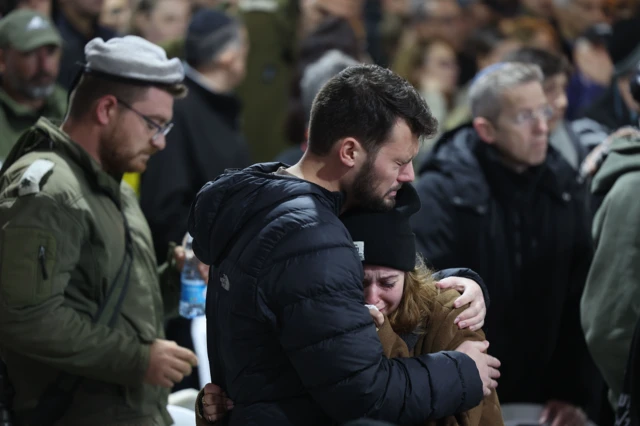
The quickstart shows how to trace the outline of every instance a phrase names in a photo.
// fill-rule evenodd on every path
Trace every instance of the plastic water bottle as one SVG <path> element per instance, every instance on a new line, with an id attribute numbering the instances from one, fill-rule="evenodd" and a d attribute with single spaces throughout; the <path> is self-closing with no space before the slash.
<path id="1" fill-rule="evenodd" d="M 207 284 L 202 278 L 198 269 L 199 261 L 194 254 L 192 247 L 193 238 L 187 233 L 183 241 L 183 246 L 186 252 L 186 257 L 184 266 L 181 275 L 181 296 L 179 306 L 179 312 L 181 316 L 190 319 L 200 316 L 205 315 L 206 295 Z"/>

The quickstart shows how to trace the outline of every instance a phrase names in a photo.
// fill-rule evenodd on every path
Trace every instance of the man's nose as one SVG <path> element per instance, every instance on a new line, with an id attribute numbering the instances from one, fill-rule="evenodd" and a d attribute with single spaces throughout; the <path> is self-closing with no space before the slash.
<path id="1" fill-rule="evenodd" d="M 166 145 L 166 136 L 163 134 L 159 134 L 156 138 L 151 140 L 152 145 L 159 151 L 165 149 Z"/>
<path id="2" fill-rule="evenodd" d="M 402 183 L 408 183 L 413 182 L 415 178 L 415 174 L 414 170 L 413 163 L 411 160 L 410 162 L 405 165 L 404 165 L 398 178 L 398 181 Z"/>
<path id="3" fill-rule="evenodd" d="M 49 50 L 45 49 L 40 49 L 38 52 L 38 61 L 39 71 L 55 76 L 58 74 L 59 62 L 53 54 Z"/>
<path id="4" fill-rule="evenodd" d="M 545 117 L 540 117 L 536 120 L 535 129 L 540 133 L 548 133 L 548 124 L 549 120 Z"/>

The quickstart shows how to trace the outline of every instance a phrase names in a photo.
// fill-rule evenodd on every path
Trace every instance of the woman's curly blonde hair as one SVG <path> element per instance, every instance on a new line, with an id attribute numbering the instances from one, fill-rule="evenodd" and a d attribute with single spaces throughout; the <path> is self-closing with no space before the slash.
<path id="1" fill-rule="evenodd" d="M 396 333 L 402 333 L 419 332 L 424 322 L 424 319 L 430 315 L 434 301 L 438 293 L 433 277 L 433 273 L 426 265 L 421 256 L 417 255 L 416 264 L 415 268 L 411 271 L 405 273 L 404 291 L 403 296 L 397 310 L 389 316 L 390 325 Z"/>

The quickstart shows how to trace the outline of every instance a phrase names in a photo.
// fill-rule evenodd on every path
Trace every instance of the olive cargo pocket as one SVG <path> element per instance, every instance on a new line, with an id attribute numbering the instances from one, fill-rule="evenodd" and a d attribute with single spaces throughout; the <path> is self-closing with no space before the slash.
<path id="1" fill-rule="evenodd" d="M 5 304 L 11 307 L 25 306 L 38 304 L 50 297 L 52 293 L 53 270 L 55 263 L 57 245 L 56 240 L 50 233 L 43 230 L 23 228 L 2 230 L 2 240 L 0 268 L 0 293 Z"/>

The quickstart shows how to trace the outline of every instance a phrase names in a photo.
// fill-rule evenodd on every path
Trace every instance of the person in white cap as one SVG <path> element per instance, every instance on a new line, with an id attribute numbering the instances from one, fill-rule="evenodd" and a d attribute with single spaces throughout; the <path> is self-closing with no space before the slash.
<path id="1" fill-rule="evenodd" d="M 143 172 L 150 155 L 164 148 L 166 135 L 171 129 L 173 99 L 185 95 L 183 65 L 176 59 L 168 60 L 164 50 L 140 38 L 132 36 L 108 40 L 94 39 L 85 46 L 87 61 L 71 93 L 68 114 L 59 128 L 43 117 L 19 139 L 0 172 L 0 354 L 15 392 L 11 405 L 17 423 L 28 425 L 60 424 L 69 425 L 168 425 L 173 423 L 166 409 L 169 389 L 191 371 L 198 361 L 194 353 L 162 338 L 166 313 L 177 308 L 179 289 L 178 273 L 183 251 L 175 249 L 159 275 L 149 229 L 131 188 L 120 181 L 124 172 Z"/>

